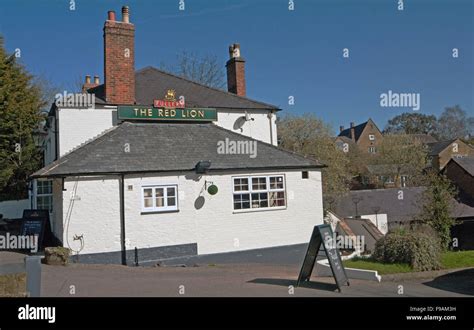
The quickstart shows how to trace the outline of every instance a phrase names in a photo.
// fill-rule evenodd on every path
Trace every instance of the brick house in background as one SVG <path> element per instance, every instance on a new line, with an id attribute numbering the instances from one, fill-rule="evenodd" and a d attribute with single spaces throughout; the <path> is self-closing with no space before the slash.
<path id="1" fill-rule="evenodd" d="M 442 170 L 450 160 L 452 158 L 461 158 L 470 156 L 474 156 L 474 149 L 469 145 L 460 139 L 458 138 L 452 140 L 429 143 L 426 144 L 428 151 L 428 155 L 430 164 L 433 168 L 438 170 Z"/>
<path id="2" fill-rule="evenodd" d="M 340 132 L 336 140 L 336 145 L 344 147 L 350 147 L 348 140 L 352 141 L 361 151 L 371 154 L 377 153 L 377 147 L 381 144 L 383 137 L 382 133 L 370 117 L 366 122 L 356 125 L 352 122 L 350 123 L 350 127 L 344 130 L 344 126 L 340 126 Z"/>
<path id="3" fill-rule="evenodd" d="M 446 176 L 459 188 L 460 195 L 474 203 L 474 157 L 470 157 L 458 158 L 454 157 L 449 160 L 443 171 Z"/>

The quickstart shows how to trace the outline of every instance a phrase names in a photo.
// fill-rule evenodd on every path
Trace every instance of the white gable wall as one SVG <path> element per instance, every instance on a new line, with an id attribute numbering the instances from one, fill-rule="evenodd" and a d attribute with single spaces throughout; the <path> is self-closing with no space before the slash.
<path id="1" fill-rule="evenodd" d="M 59 155 L 60 157 L 69 152 L 74 148 L 104 132 L 106 130 L 114 126 L 116 119 L 116 110 L 112 109 L 71 109 L 58 109 L 59 141 Z"/>

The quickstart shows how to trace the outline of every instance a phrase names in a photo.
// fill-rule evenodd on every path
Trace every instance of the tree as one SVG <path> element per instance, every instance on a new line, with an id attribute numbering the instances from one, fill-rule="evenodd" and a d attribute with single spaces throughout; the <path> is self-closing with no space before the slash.
<path id="1" fill-rule="evenodd" d="M 437 123 L 436 132 L 439 138 L 443 140 L 449 140 L 457 138 L 465 138 L 474 135 L 474 117 L 470 116 L 467 116 L 466 112 L 458 105 L 453 106 L 455 107 L 446 107 L 443 113 L 439 117 Z"/>
<path id="2" fill-rule="evenodd" d="M 392 176 L 396 185 L 399 185 L 402 174 L 409 174 L 409 180 L 408 184 L 413 185 L 417 185 L 421 179 L 423 170 L 427 164 L 427 153 L 421 142 L 410 135 L 404 134 L 391 134 L 385 136 L 378 150 L 378 154 L 374 160 L 374 164 L 383 165 L 387 172 L 383 175 Z"/>
<path id="3" fill-rule="evenodd" d="M 33 139 L 33 132 L 37 130 L 43 118 L 39 111 L 44 105 L 40 87 L 34 84 L 32 78 L 21 65 L 17 63 L 14 55 L 7 55 L 3 45 L 3 38 L 0 37 L 0 154 L 0 199 L 20 199 L 28 197 L 27 184 L 29 175 L 41 167 L 41 153 Z"/>
<path id="4" fill-rule="evenodd" d="M 389 120 L 384 130 L 384 134 L 434 134 L 436 126 L 436 117 L 433 115 L 428 115 L 417 113 L 410 112 L 406 112 L 396 116 Z"/>
<path id="5" fill-rule="evenodd" d="M 223 66 L 218 60 L 216 56 L 208 55 L 201 57 L 193 53 L 183 51 L 177 55 L 177 65 L 173 67 L 168 67 L 163 63 L 159 66 L 165 70 L 173 72 L 177 75 L 213 88 L 223 89 L 226 84 Z"/>
<path id="6" fill-rule="evenodd" d="M 323 183 L 323 190 L 325 198 L 340 195 L 347 191 L 350 177 L 348 166 L 349 161 L 343 151 L 337 148 L 331 134 L 331 128 L 321 120 L 314 115 L 306 114 L 300 117 L 292 116 L 287 116 L 277 121 L 278 129 L 278 135 L 281 147 L 288 150 L 302 154 L 311 158 L 315 159 L 328 166 L 322 169 Z"/>
<path id="7" fill-rule="evenodd" d="M 419 201 L 422 205 L 422 210 L 418 217 L 422 222 L 427 224 L 435 230 L 439 236 L 441 243 L 441 248 L 445 251 L 449 246 L 451 239 L 451 228 L 455 223 L 455 219 L 451 216 L 453 207 L 453 199 L 457 196 L 457 192 L 452 183 L 445 175 L 439 174 L 434 171 L 428 171 L 425 175 L 425 182 L 426 190 L 423 192 L 421 201 Z"/>

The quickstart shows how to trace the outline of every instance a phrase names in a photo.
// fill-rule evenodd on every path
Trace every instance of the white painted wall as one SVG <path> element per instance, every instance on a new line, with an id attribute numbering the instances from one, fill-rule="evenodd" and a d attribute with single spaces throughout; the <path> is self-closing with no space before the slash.
<path id="1" fill-rule="evenodd" d="M 16 200 L 4 201 L 0 202 L 0 214 L 2 214 L 4 218 L 9 219 L 13 219 L 22 218 L 24 209 L 31 209 L 30 199 L 24 199 L 22 200 Z"/>
<path id="2" fill-rule="evenodd" d="M 385 235 L 388 231 L 388 225 L 387 214 L 370 214 L 366 215 L 361 215 L 361 217 L 365 219 L 369 219 L 373 224 L 377 226 L 380 231 Z"/>
<path id="3" fill-rule="evenodd" d="M 198 243 L 198 253 L 202 254 L 242 250 L 303 243 L 308 242 L 314 225 L 323 224 L 321 177 L 320 171 L 310 171 L 309 179 L 301 179 L 301 171 L 277 172 L 262 172 L 258 174 L 285 174 L 286 178 L 287 208 L 282 210 L 271 210 L 241 213 L 237 213 L 233 211 L 232 174 L 213 174 L 193 181 L 195 174 L 168 176 L 139 176 L 127 177 L 125 181 L 125 193 L 126 243 L 128 249 L 153 247 L 192 243 Z M 77 250 L 79 245 L 71 240 L 74 235 L 83 235 L 85 245 L 82 253 L 91 253 L 120 251 L 119 177 L 109 178 L 83 178 L 78 181 L 76 187 L 72 178 L 66 180 L 65 185 L 67 191 L 63 193 L 63 239 L 65 245 Z M 179 212 L 145 214 L 141 214 L 141 186 L 152 184 L 178 184 Z M 220 188 L 218 194 L 213 196 L 203 191 L 205 180 L 211 181 Z M 195 201 L 201 194 L 205 197 L 205 204 L 199 211 L 195 207 Z M 237 175 L 246 175 L 249 173 L 240 173 Z M 74 190 L 76 198 L 72 200 Z M 132 185 L 132 190 L 127 189 Z"/>
<path id="4" fill-rule="evenodd" d="M 74 236 L 83 236 L 84 248 L 80 253 L 88 253 L 120 251 L 120 215 L 119 192 L 119 182 L 117 177 L 110 177 L 92 178 L 66 179 L 64 185 L 67 191 L 62 191 L 54 190 L 55 195 L 53 199 L 58 195 L 58 200 L 62 201 L 62 216 L 57 213 L 55 228 L 62 228 L 62 233 L 58 237 L 62 237 L 63 245 L 70 248 L 75 252 L 80 250 L 81 246 L 80 241 L 74 240 Z M 62 220 L 62 223 L 57 223 Z"/>
<path id="5" fill-rule="evenodd" d="M 75 148 L 81 144 L 97 136 L 114 125 L 116 121 L 116 110 L 110 109 L 68 109 L 58 109 L 59 146 L 59 156 L 61 156 Z"/>
<path id="6" fill-rule="evenodd" d="M 276 115 L 269 112 L 255 111 L 247 111 L 249 117 L 255 120 L 244 121 L 245 112 L 241 110 L 227 110 L 229 111 L 218 110 L 218 118 L 217 125 L 232 131 L 239 133 L 270 144 L 277 145 L 277 138 Z"/>

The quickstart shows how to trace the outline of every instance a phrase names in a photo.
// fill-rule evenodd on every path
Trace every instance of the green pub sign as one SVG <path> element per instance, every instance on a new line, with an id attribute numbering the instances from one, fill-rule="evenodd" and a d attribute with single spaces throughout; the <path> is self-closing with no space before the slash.
<path id="1" fill-rule="evenodd" d="M 118 118 L 124 120 L 147 120 L 164 121 L 168 120 L 175 121 L 204 121 L 208 122 L 217 120 L 217 113 L 216 109 L 210 108 L 183 108 L 179 109 L 161 108 L 157 108 L 149 106 L 118 106 Z"/>

